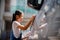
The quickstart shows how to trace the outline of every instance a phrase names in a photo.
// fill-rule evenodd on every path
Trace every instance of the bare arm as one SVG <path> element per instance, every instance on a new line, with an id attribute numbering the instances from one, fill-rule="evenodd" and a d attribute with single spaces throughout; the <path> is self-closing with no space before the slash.
<path id="1" fill-rule="evenodd" d="M 21 25 L 18 26 L 18 28 L 22 30 L 26 30 L 31 24 L 35 18 L 35 16 L 33 16 L 29 19 L 31 20 L 27 23 L 26 24 L 25 26 Z"/>

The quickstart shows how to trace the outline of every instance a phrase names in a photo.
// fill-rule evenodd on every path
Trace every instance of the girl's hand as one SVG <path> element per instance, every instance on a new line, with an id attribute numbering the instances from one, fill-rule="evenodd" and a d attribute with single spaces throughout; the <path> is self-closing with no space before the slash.
<path id="1" fill-rule="evenodd" d="M 34 14 L 31 18 L 31 23 L 32 21 L 31 25 L 33 25 L 34 21 L 36 16 Z"/>
<path id="2" fill-rule="evenodd" d="M 33 22 L 36 16 L 34 14 L 31 18 L 32 23 Z"/>

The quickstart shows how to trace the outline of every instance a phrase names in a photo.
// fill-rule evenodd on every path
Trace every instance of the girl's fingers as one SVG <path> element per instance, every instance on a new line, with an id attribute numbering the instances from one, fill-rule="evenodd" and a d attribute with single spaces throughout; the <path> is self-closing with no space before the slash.
<path id="1" fill-rule="evenodd" d="M 37 16 L 35 15 L 31 16 L 34 18 Z"/>

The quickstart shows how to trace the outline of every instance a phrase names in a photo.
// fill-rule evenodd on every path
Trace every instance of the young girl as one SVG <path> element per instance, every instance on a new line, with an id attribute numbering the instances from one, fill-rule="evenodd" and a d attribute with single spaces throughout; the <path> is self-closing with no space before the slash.
<path id="1" fill-rule="evenodd" d="M 23 13 L 21 11 L 18 11 L 19 10 L 15 11 L 15 13 L 13 14 L 13 19 L 12 19 L 12 35 L 10 35 L 11 37 L 10 37 L 10 40 L 23 40 L 21 39 L 21 31 L 20 30 L 26 30 L 30 26 L 33 21 L 35 17 L 35 16 L 32 16 L 30 20 L 25 26 L 21 25 L 20 23 L 23 21 Z M 12 35 L 14 35 L 12 36 Z"/>

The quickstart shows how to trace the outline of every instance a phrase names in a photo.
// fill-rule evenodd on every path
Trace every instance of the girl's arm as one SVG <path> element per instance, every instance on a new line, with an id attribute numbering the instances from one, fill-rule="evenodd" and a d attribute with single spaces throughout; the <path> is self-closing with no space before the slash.
<path id="1" fill-rule="evenodd" d="M 35 18 L 35 16 L 33 16 L 29 19 L 31 20 L 25 25 L 26 26 L 20 25 L 16 28 L 18 28 L 22 30 L 26 30 L 31 24 Z"/>

